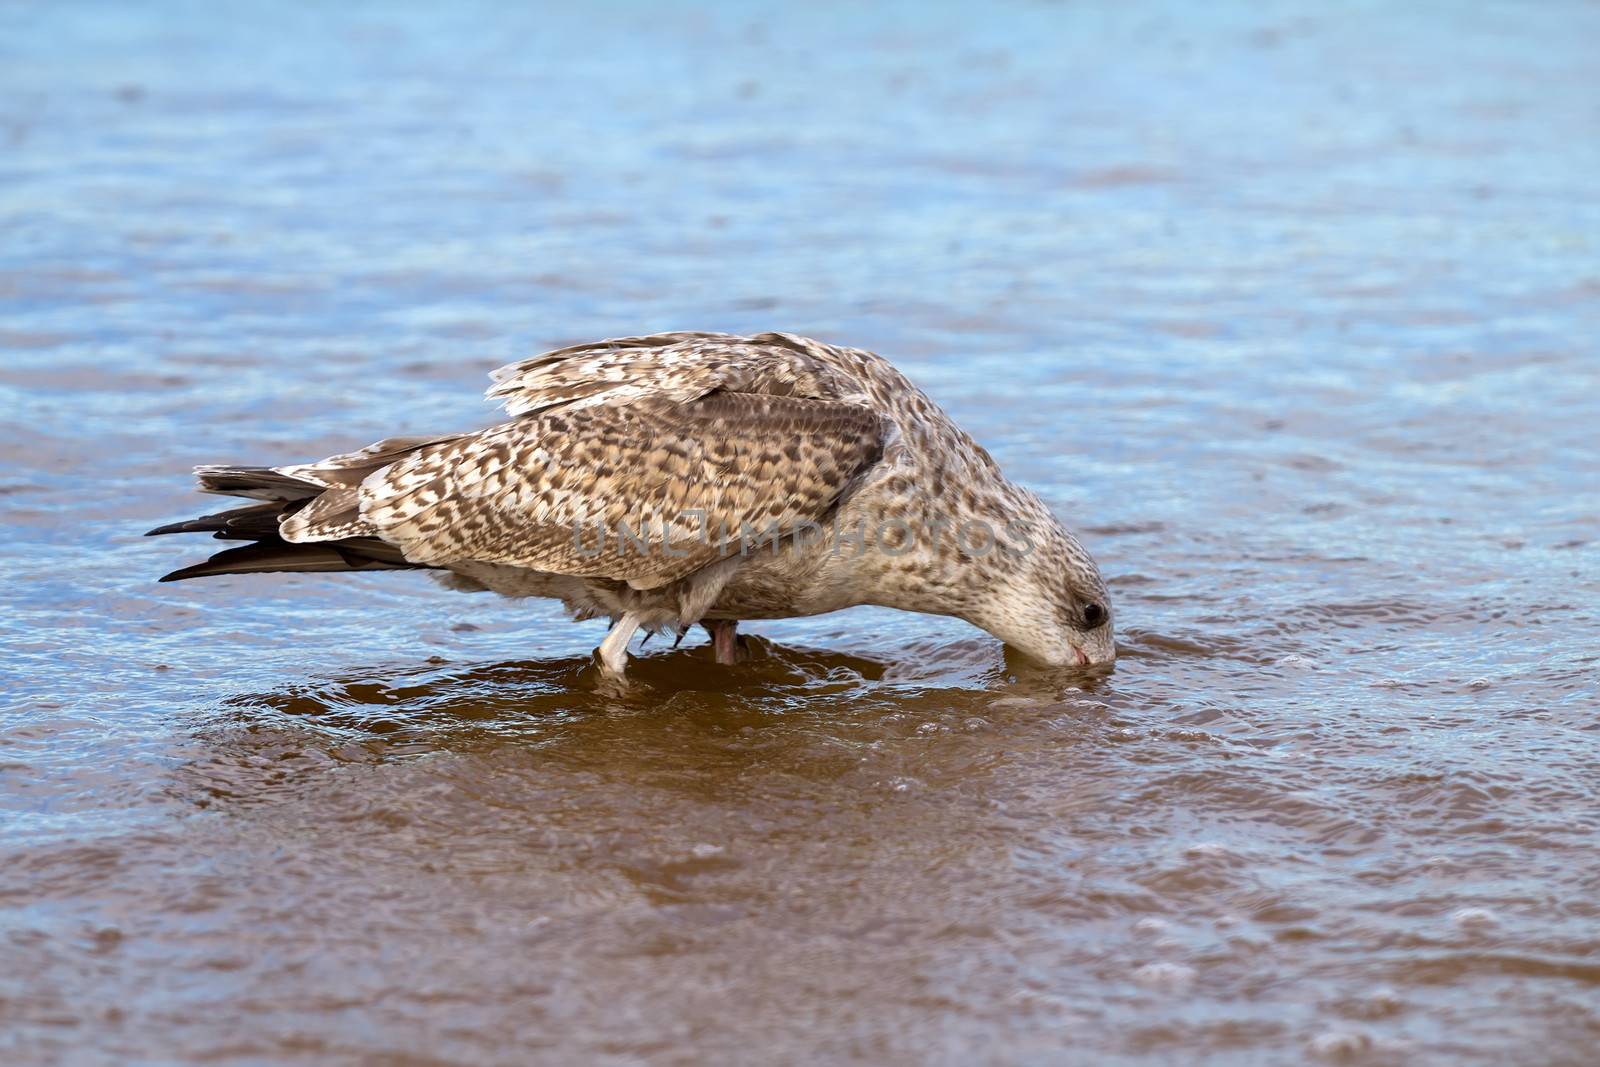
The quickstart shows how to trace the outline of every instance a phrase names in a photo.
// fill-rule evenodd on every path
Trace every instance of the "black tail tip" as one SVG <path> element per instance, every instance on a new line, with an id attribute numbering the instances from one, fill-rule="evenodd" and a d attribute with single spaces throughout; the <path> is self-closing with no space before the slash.
<path id="1" fill-rule="evenodd" d="M 207 569 L 207 563 L 201 563 L 178 569 L 163 575 L 156 581 L 160 583 L 169 583 L 204 576 L 209 573 L 214 573 Z"/>

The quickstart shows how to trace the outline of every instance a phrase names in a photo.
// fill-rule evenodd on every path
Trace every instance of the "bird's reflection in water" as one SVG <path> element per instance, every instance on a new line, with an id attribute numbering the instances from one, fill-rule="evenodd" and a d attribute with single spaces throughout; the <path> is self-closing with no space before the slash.
<path id="1" fill-rule="evenodd" d="M 749 643 L 750 659 L 733 667 L 715 664 L 708 648 L 677 650 L 636 658 L 627 679 L 609 678 L 589 656 L 457 666 L 439 663 L 365 671 L 358 675 L 237 697 L 229 703 L 237 710 L 274 709 L 322 729 L 388 735 L 413 727 L 438 728 L 467 741 L 475 734 L 508 737 L 600 713 L 624 716 L 666 709 L 713 708 L 736 715 L 741 707 L 765 714 L 805 699 L 843 695 L 862 690 L 884 677 L 885 665 L 867 659 L 830 652 L 776 646 L 757 638 Z"/>
<path id="2" fill-rule="evenodd" d="M 1091 719 L 1105 718 L 1092 677 L 1031 669 L 1024 660 L 1001 657 L 993 642 L 980 638 L 909 645 L 892 661 L 750 638 L 746 661 L 731 667 L 715 664 L 709 646 L 657 651 L 635 658 L 625 682 L 606 676 L 589 656 L 465 665 L 440 662 L 380 668 L 235 696 L 197 727 L 204 754 L 178 776 L 201 787 L 194 795 L 206 804 L 225 797 L 251 800 L 289 786 L 297 771 L 316 774 L 333 764 L 379 764 L 445 754 L 481 761 L 533 761 L 544 770 L 621 775 L 639 783 L 661 779 L 693 792 L 722 790 L 754 761 L 825 779 L 855 768 L 904 758 L 897 744 L 914 739 L 920 761 L 940 734 L 976 738 L 1000 719 L 1021 724 L 1071 705 Z"/>

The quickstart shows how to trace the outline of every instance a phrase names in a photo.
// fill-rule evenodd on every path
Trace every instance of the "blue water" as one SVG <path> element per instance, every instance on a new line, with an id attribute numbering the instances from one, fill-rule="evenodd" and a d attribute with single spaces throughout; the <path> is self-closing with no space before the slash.
<path id="1" fill-rule="evenodd" d="M 1600 440 L 1600 6 L 1559 3 L 656 6 L 12 4 L 0 8 L 0 545 L 6 575 L 0 668 L 0 1033 L 5 1062 L 809 1062 L 1588 1062 L 1600 1034 L 1600 837 L 1596 673 Z M 548 606 L 450 594 L 415 575 L 241 578 L 157 586 L 153 579 L 206 548 L 138 534 L 210 507 L 186 485 L 192 464 L 307 460 L 398 433 L 484 425 L 488 369 L 572 341 L 669 329 L 788 330 L 887 354 L 1082 534 L 1112 583 L 1123 659 L 1100 686 L 1037 677 L 962 623 L 875 610 L 763 626 L 765 659 L 730 677 L 696 651 L 647 655 L 633 698 L 597 694 L 582 666 L 599 635 Z"/>

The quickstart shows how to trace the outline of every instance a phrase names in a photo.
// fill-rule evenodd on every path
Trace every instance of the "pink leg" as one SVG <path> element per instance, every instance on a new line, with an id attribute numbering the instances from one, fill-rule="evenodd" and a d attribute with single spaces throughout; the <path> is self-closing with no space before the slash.
<path id="1" fill-rule="evenodd" d="M 731 665 L 740 662 L 743 657 L 736 635 L 737 621 L 708 621 L 703 624 L 712 638 L 716 662 L 725 665 Z"/>

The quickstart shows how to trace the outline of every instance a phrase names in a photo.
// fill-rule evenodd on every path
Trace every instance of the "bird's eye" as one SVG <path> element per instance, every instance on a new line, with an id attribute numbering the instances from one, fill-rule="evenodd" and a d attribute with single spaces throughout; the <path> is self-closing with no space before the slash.
<path id="1" fill-rule="evenodd" d="M 1088 629 L 1094 629 L 1104 623 L 1107 617 L 1106 610 L 1101 604 L 1091 602 L 1085 605 L 1083 612 L 1084 623 Z"/>

